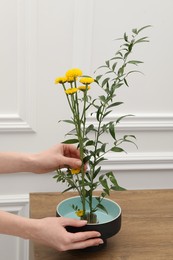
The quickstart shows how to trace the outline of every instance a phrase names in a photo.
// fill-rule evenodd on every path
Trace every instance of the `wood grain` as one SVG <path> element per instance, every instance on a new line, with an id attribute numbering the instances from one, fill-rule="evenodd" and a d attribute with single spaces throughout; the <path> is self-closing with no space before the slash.
<path id="1" fill-rule="evenodd" d="M 172 260 L 173 258 L 173 190 L 143 190 L 139 191 L 134 191 L 112 192 L 110 198 L 119 203 L 122 209 L 122 228 L 118 234 L 108 240 L 107 246 L 99 252 L 89 253 L 79 251 L 63 252 L 58 252 L 50 248 L 38 244 L 34 244 L 34 254 L 35 260 L 56 260 L 62 259 L 64 260 L 76 259 L 120 260 Z M 62 194 L 58 193 L 34 193 L 30 194 L 30 216 L 33 218 L 41 218 L 49 216 L 55 216 L 56 206 L 61 200 L 75 195 L 75 193 L 69 193 Z"/>

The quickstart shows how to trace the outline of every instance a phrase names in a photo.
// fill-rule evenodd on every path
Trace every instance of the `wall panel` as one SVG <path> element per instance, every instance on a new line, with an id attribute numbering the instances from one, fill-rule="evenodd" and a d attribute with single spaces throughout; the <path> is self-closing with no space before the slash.
<path id="1" fill-rule="evenodd" d="M 29 242 L 20 238 L 15 237 L 11 237 L 7 235 L 0 235 L 0 246 L 1 244 L 0 257 L 2 259 L 25 260 L 29 260 Z M 29 215 L 29 196 L 24 194 L 19 194 L 21 195 L 15 195 L 11 196 L 7 195 L 1 195 L 0 198 L 0 210 L 6 211 L 11 213 L 14 214 L 26 217 L 30 216 Z"/>

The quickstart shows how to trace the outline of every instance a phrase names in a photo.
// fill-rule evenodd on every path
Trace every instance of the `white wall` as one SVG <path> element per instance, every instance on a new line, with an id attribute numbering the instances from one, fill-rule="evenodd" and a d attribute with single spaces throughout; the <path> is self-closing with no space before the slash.
<path id="1" fill-rule="evenodd" d="M 173 91 L 173 80 L 172 76 L 173 60 L 172 10 L 173 6 L 172 0 L 161 1 L 153 0 L 140 1 L 136 0 L 127 1 L 101 0 L 0 0 L 0 29 L 1 33 L 0 50 L 0 67 L 1 71 L 0 92 L 0 142 L 2 151 L 13 151 L 36 152 L 48 148 L 52 145 L 63 140 L 68 126 L 57 123 L 61 119 L 68 118 L 68 111 L 65 105 L 65 97 L 61 95 L 54 83 L 54 78 L 63 74 L 68 69 L 74 67 L 80 67 L 86 74 L 90 74 L 116 51 L 119 43 L 112 40 L 122 36 L 126 30 L 127 34 L 133 28 L 151 24 L 152 28 L 145 31 L 150 38 L 150 43 L 139 46 L 136 53 L 138 59 L 142 59 L 144 63 L 140 68 L 144 73 L 144 75 L 137 74 L 131 78 L 131 87 L 122 89 L 119 94 L 119 99 L 126 103 L 118 109 L 118 114 L 130 113 L 136 116 L 124 121 L 119 127 L 119 132 L 135 134 L 137 139 L 138 150 L 131 146 L 127 147 L 128 155 L 110 155 L 109 159 L 103 166 L 103 170 L 115 169 L 120 184 L 128 189 L 167 188 L 173 188 L 173 105 L 172 101 Z M 53 173 L 41 176 L 26 173 L 24 174 L 12 174 L 0 176 L 0 195 L 13 197 L 27 196 L 28 192 L 47 191 L 59 191 L 63 188 L 52 179 Z"/>

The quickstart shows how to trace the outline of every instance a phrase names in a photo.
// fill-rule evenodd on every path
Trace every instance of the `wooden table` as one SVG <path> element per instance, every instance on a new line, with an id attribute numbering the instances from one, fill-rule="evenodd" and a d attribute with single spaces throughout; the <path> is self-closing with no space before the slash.
<path id="1" fill-rule="evenodd" d="M 140 259 L 149 260 L 173 260 L 173 190 L 144 190 L 142 191 L 133 191 L 113 192 L 110 197 L 112 199 L 119 203 L 122 209 L 122 227 L 119 233 L 113 237 L 108 239 L 107 247 L 98 252 L 88 253 L 79 251 L 67 252 L 58 252 L 53 249 L 41 245 L 35 244 L 33 246 L 35 260 L 57 260 L 61 259 L 66 260 L 76 259 L 92 260 L 90 259 L 107 260 L 142 260 Z M 34 193 L 30 194 L 30 216 L 33 218 L 40 218 L 50 216 L 55 216 L 55 208 L 59 201 L 75 194 L 70 192 L 65 194 L 55 193 Z"/>

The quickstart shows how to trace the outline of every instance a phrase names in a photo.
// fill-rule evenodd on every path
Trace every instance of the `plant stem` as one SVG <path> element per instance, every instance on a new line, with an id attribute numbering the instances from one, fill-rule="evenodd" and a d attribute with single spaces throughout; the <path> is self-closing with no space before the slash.
<path id="1" fill-rule="evenodd" d="M 95 166 L 97 158 L 97 153 L 96 153 L 98 146 L 98 142 L 100 134 L 101 125 L 103 120 L 104 111 L 105 109 L 105 107 L 102 103 L 102 109 L 100 114 L 98 127 L 96 132 L 95 133 L 95 140 L 96 138 L 94 149 L 94 153 L 93 151 L 94 156 L 94 160 L 92 165 L 92 169 L 90 170 L 91 174 L 91 183 L 90 198 L 90 202 L 89 206 L 90 208 L 90 212 L 94 211 L 93 210 L 92 204 L 93 188 L 93 182 L 94 178 L 93 175 L 95 171 Z"/>
<path id="2" fill-rule="evenodd" d="M 76 121 L 76 129 L 77 135 L 79 139 L 79 145 L 80 155 L 82 163 L 81 171 L 82 177 L 82 187 L 80 196 L 81 198 L 84 215 L 85 215 L 86 208 L 85 193 L 85 177 L 84 164 L 83 159 L 84 161 L 84 147 L 83 143 L 85 130 L 85 119 L 83 122 L 82 119 L 79 115 L 80 115 L 79 105 L 78 100 L 78 96 L 76 91 L 76 104 L 74 104 L 76 108 L 76 113 L 74 117 L 74 118 L 78 119 Z M 86 99 L 84 99 L 83 110 L 84 112 L 86 105 Z M 76 88 L 76 79 L 74 82 Z"/>

